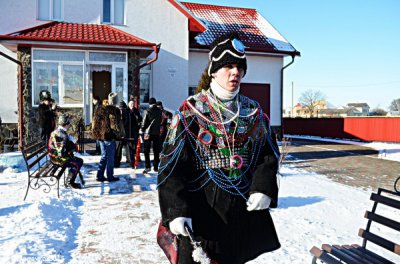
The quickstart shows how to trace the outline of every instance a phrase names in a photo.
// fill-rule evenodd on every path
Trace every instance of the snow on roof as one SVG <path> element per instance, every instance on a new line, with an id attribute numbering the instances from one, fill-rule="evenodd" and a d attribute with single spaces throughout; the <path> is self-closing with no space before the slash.
<path id="1" fill-rule="evenodd" d="M 300 55 L 300 53 L 255 9 L 204 4 L 182 2 L 183 5 L 206 25 L 208 30 L 196 36 L 189 46 L 195 48 L 206 48 L 220 35 L 233 31 L 237 32 L 248 50 L 275 53 Z"/>

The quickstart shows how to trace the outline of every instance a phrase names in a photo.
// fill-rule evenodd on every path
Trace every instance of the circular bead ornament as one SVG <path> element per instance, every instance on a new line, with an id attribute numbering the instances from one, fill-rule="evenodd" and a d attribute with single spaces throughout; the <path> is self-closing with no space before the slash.
<path id="1" fill-rule="evenodd" d="M 207 130 L 203 130 L 198 136 L 199 141 L 203 144 L 207 145 L 211 144 L 212 140 L 213 140 L 213 136 L 211 132 Z"/>
<path id="2" fill-rule="evenodd" d="M 240 155 L 236 154 L 230 157 L 230 167 L 234 169 L 240 169 L 242 167 L 243 163 L 243 159 Z"/>

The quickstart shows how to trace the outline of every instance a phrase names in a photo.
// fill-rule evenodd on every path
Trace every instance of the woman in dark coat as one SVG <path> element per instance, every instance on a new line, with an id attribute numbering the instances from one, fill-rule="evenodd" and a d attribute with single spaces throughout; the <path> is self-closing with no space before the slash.
<path id="1" fill-rule="evenodd" d="M 40 136 L 43 141 L 47 141 L 46 142 L 47 145 L 48 143 L 51 132 L 55 129 L 55 121 L 56 115 L 55 111 L 57 106 L 56 105 L 51 97 L 51 96 L 50 92 L 46 90 L 42 90 L 39 95 L 40 101 L 39 108 L 38 106 L 39 116 Z"/>
<path id="2" fill-rule="evenodd" d="M 180 238 L 178 243 L 179 263 L 195 263 L 192 258 L 192 248 L 185 225 L 192 227 L 195 236 L 209 257 L 220 264 L 244 263 L 255 258 L 263 253 L 278 249 L 280 244 L 268 209 L 277 207 L 278 189 L 276 176 L 278 169 L 279 151 L 269 125 L 269 121 L 257 102 L 239 94 L 240 79 L 245 75 L 247 67 L 244 46 L 235 34 L 224 36 L 214 42 L 210 55 L 210 63 L 199 84 L 201 91 L 185 100 L 173 118 L 169 130 L 161 155 L 158 182 L 159 199 L 163 225 Z"/>

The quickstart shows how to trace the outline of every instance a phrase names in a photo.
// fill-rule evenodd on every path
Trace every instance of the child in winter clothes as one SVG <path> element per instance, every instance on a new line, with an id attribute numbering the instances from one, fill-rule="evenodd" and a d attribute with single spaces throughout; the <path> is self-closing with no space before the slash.
<path id="1" fill-rule="evenodd" d="M 51 133 L 49 141 L 49 148 L 48 150 L 51 161 L 56 164 L 69 168 L 69 172 L 67 177 L 69 185 L 73 188 L 81 189 L 81 185 L 74 182 L 83 164 L 83 159 L 74 156 L 74 151 L 78 149 L 77 140 L 72 136 L 67 133 L 68 129 L 71 127 L 70 118 L 67 114 L 61 114 L 58 120 L 58 128 Z M 84 183 L 82 177 L 81 178 L 82 185 Z"/>

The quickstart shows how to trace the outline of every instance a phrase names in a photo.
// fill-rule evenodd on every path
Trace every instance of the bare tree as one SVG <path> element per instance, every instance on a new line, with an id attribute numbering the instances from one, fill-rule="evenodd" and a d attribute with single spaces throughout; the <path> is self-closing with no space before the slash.
<path id="1" fill-rule="evenodd" d="M 299 101 L 301 105 L 308 109 L 308 110 L 310 113 L 310 117 L 312 117 L 314 116 L 314 112 L 320 101 L 325 100 L 326 97 L 318 90 L 313 90 L 309 89 L 311 90 L 307 90 L 301 94 Z"/>
<path id="2" fill-rule="evenodd" d="M 393 111 L 400 111 L 400 98 L 396 99 L 395 99 L 391 102 L 391 106 L 390 104 L 389 108 L 392 112 Z"/>

